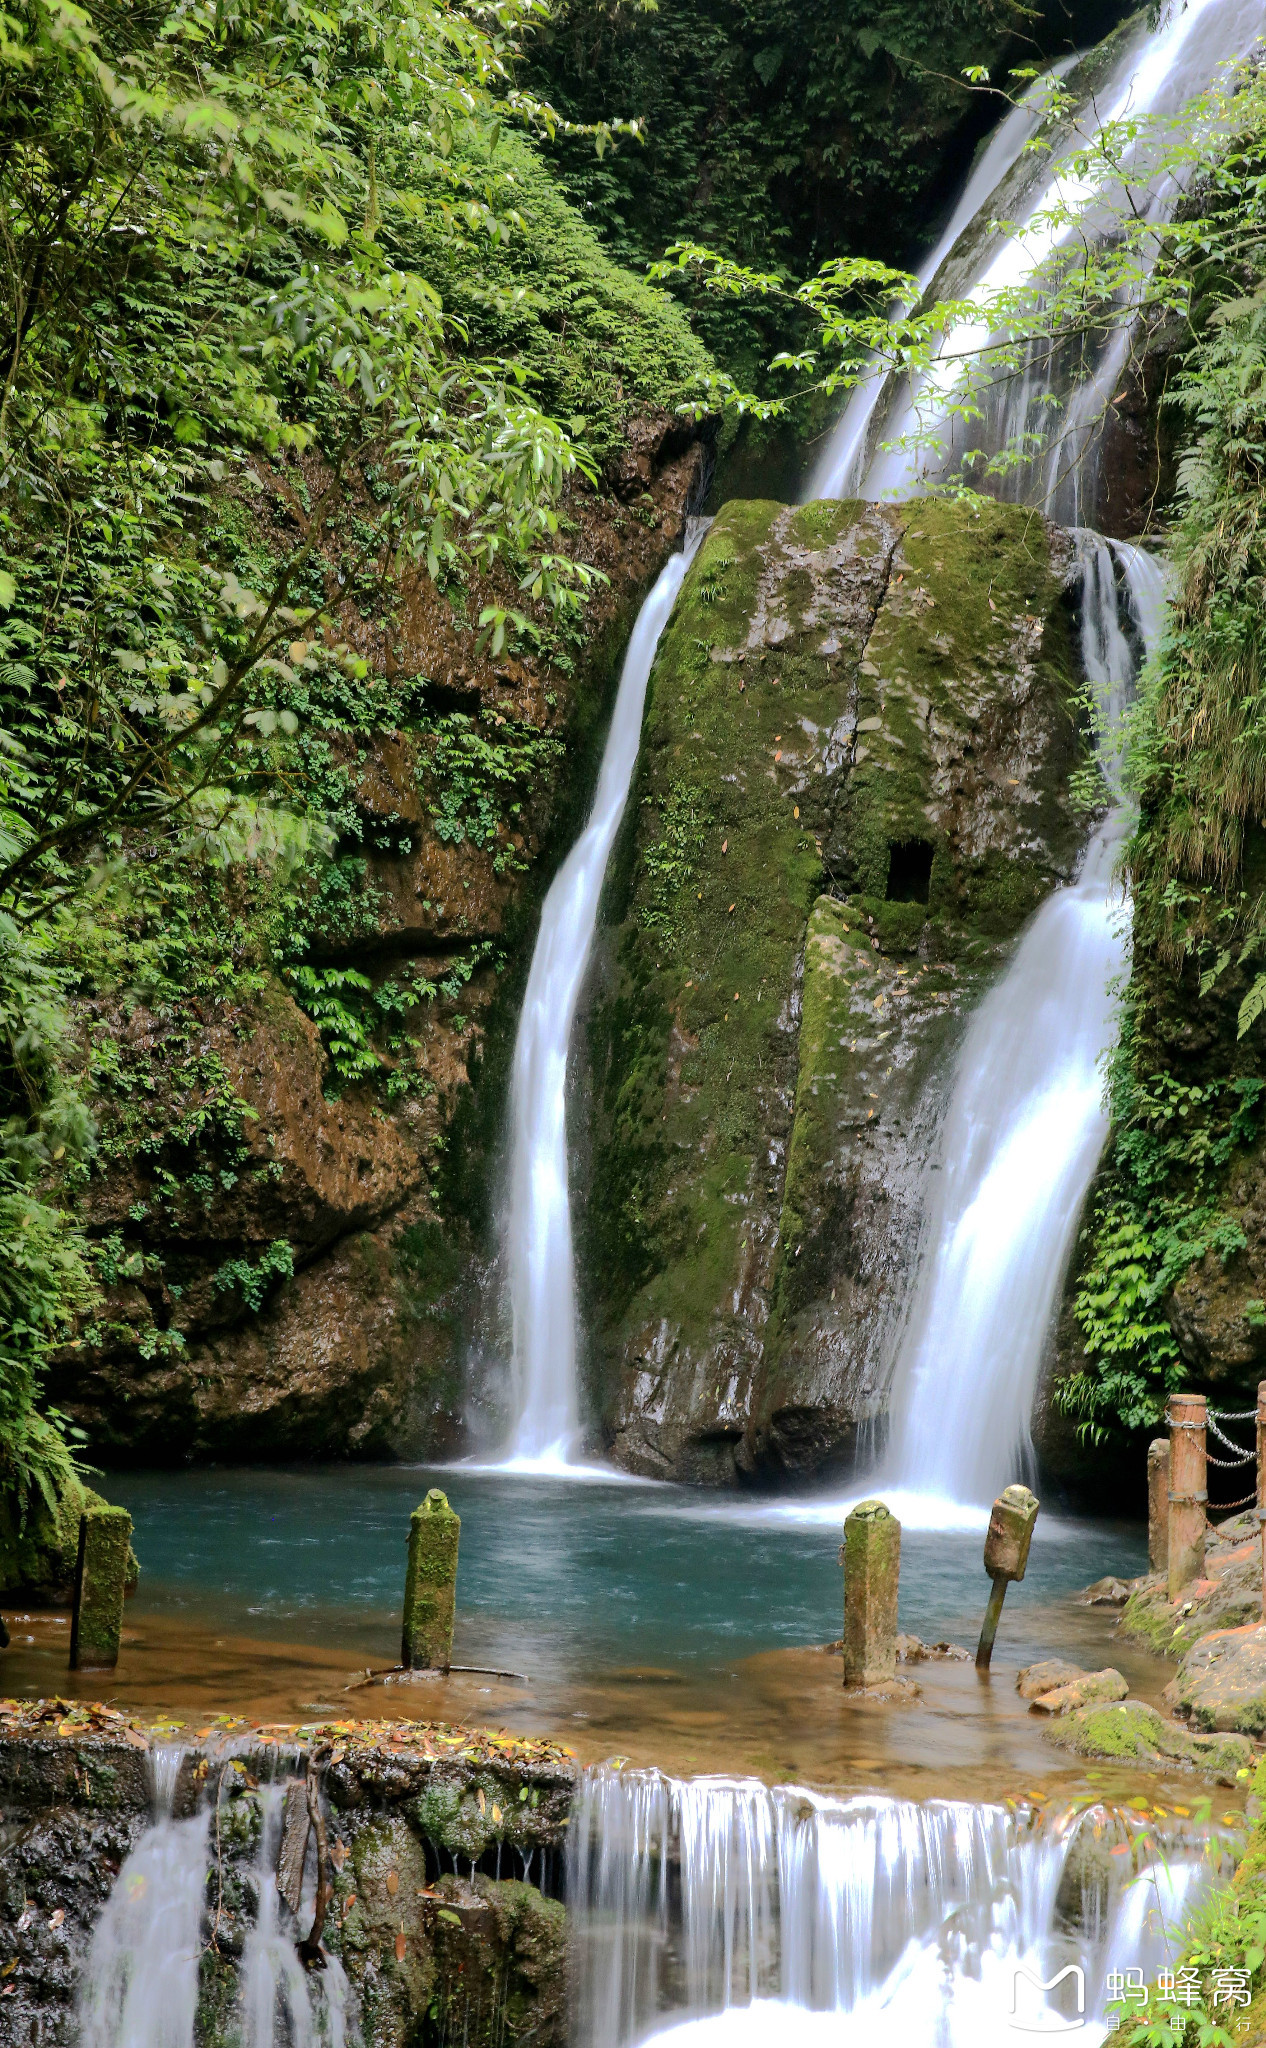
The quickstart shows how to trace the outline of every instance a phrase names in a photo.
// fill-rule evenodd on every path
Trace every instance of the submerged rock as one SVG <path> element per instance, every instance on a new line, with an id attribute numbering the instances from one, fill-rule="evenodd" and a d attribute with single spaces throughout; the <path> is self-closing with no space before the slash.
<path id="1" fill-rule="evenodd" d="M 1250 1742 L 1239 1734 L 1192 1734 L 1176 1723 L 1166 1720 L 1156 1709 L 1134 1700 L 1117 1704 L 1085 1706 L 1053 1721 L 1048 1731 L 1051 1740 L 1082 1757 L 1165 1767 L 1184 1765 L 1226 1784 L 1236 1784 L 1238 1773 L 1251 1767 L 1255 1756 Z"/>
<path id="2" fill-rule="evenodd" d="M 1091 1583 L 1078 1597 L 1078 1603 L 1083 1605 L 1120 1607 L 1126 1605 L 1132 1590 L 1132 1584 L 1113 1576 L 1108 1576 Z"/>
<path id="3" fill-rule="evenodd" d="M 1073 562 L 1066 537 L 1018 508 L 921 501 L 912 505 L 730 503 L 717 518 L 687 579 L 652 671 L 640 768 L 608 888 L 610 928 L 589 1016 L 591 1194 L 580 1232 L 598 1409 L 617 1460 L 651 1474 L 726 1481 L 741 1472 L 811 1468 L 844 1452 L 883 1405 L 891 1345 L 914 1252 L 939 1095 L 966 1011 L 1043 895 L 1070 876 L 1084 833 L 1068 799 L 1069 776 L 1084 757 L 1066 590 Z"/>

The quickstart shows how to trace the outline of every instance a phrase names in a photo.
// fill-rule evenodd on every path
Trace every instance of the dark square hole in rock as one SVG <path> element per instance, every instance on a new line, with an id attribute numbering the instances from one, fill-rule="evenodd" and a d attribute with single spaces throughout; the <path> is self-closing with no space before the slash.
<path id="1" fill-rule="evenodd" d="M 927 903 L 929 899 L 930 879 L 934 853 L 934 844 L 920 838 L 890 843 L 886 899 L 890 901 Z"/>

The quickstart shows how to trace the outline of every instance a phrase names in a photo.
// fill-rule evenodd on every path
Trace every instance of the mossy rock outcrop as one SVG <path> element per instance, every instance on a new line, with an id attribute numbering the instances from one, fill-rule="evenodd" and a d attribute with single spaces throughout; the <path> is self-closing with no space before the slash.
<path id="1" fill-rule="evenodd" d="M 12 1495 L 0 1493 L 0 1597 L 25 1599 L 40 1604 L 67 1604 L 72 1596 L 77 1557 L 80 1517 L 89 1508 L 107 1505 L 100 1496 L 73 1476 L 51 1509 L 40 1493 L 34 1491 L 22 1515 Z M 130 1557 L 129 1584 L 135 1584 L 138 1568 L 134 1556 Z"/>
<path id="2" fill-rule="evenodd" d="M 1226 1785 L 1236 1785 L 1241 1772 L 1247 1773 L 1254 1761 L 1253 1745 L 1241 1734 L 1193 1734 L 1165 1718 L 1155 1709 L 1134 1700 L 1116 1704 L 1088 1706 L 1053 1722 L 1047 1731 L 1050 1740 L 1084 1758 L 1164 1768 L 1183 1765 Z"/>
<path id="3" fill-rule="evenodd" d="M 847 1449 L 857 1425 L 881 1409 L 893 1319 L 917 1240 L 925 1159 L 935 1139 L 937 1091 L 970 1006 L 1043 896 L 1072 875 L 1085 831 L 1069 799 L 1069 776 L 1085 756 L 1068 590 L 1074 567 L 1068 538 L 1026 510 L 920 501 L 907 507 L 835 501 L 790 508 L 765 502 L 730 503 L 715 521 L 687 578 L 651 675 L 640 766 L 612 873 L 589 1020 L 591 1161 L 581 1274 L 590 1276 L 593 1396 L 617 1459 L 638 1471 L 708 1481 L 764 1469 L 812 1467 Z"/>

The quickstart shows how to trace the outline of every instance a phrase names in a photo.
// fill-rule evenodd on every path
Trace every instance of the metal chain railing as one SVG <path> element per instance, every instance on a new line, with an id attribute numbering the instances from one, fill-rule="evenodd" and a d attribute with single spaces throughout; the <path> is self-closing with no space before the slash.
<path id="1" fill-rule="evenodd" d="M 1220 1469 L 1232 1470 L 1257 1463 L 1257 1448 L 1246 1452 L 1218 1425 L 1223 1422 L 1231 1423 L 1258 1420 L 1258 1410 L 1240 1411 L 1219 1411 L 1210 1409 L 1206 1411 L 1207 1428 L 1224 1447 L 1237 1453 L 1233 1459 L 1223 1459 L 1213 1456 L 1206 1447 L 1206 1463 Z M 1215 1512 L 1224 1515 L 1258 1504 L 1256 1488 L 1253 1493 L 1241 1500 L 1233 1503 L 1219 1503 Z"/>

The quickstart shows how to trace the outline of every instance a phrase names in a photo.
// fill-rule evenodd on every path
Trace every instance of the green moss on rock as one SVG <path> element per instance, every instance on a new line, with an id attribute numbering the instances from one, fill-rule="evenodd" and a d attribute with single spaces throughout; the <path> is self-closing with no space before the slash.
<path id="1" fill-rule="evenodd" d="M 37 1493 L 29 1502 L 23 1517 L 11 1495 L 0 1495 L 0 1596 L 53 1604 L 68 1604 L 72 1593 L 77 1555 L 80 1517 L 88 1509 L 109 1507 L 102 1497 L 74 1477 L 52 1507 Z M 128 1585 L 136 1583 L 139 1568 L 134 1555 L 129 1551 Z"/>
<path id="2" fill-rule="evenodd" d="M 1241 1734 L 1191 1734 L 1150 1707 L 1134 1700 L 1117 1704 L 1082 1708 L 1052 1723 L 1046 1732 L 1051 1740 L 1083 1757 L 1168 1768 L 1180 1763 L 1226 1784 L 1236 1784 L 1238 1772 L 1252 1767 L 1254 1753 L 1251 1743 Z"/>
<path id="3" fill-rule="evenodd" d="M 707 535 L 663 636 L 649 685 L 640 767 L 606 896 L 613 929 L 590 1018 L 593 1165 L 582 1269 L 594 1275 L 595 1399 L 620 1459 L 639 1470 L 718 1480 L 766 1463 L 812 1464 L 837 1449 L 876 1402 L 879 1335 L 917 1217 L 919 1191 L 892 1152 L 914 1153 L 926 1082 L 954 1038 L 959 1017 L 1037 902 L 1071 872 L 1084 832 L 1067 799 L 1069 774 L 1085 757 L 1075 702 L 1079 682 L 1064 595 L 1072 557 L 1052 528 L 1017 507 L 833 502 L 790 508 L 757 501 L 727 504 Z M 871 1143 L 884 1122 L 896 1127 L 886 1150 Z"/>

